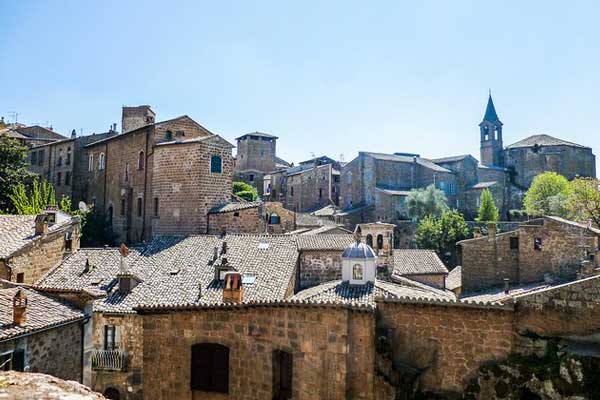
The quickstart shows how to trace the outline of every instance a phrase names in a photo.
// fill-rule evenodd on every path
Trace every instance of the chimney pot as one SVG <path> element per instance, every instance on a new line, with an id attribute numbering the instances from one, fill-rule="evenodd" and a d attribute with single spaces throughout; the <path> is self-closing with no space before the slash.
<path id="1" fill-rule="evenodd" d="M 222 249 L 221 254 L 226 254 L 227 252 L 227 243 L 225 240 L 222 244 Z"/>
<path id="2" fill-rule="evenodd" d="M 510 290 L 510 280 L 507 278 L 505 278 L 503 279 L 504 283 L 504 292 L 505 294 L 509 294 Z"/>
<path id="3" fill-rule="evenodd" d="M 13 298 L 13 323 L 16 325 L 21 325 L 25 324 L 26 320 L 27 298 L 26 293 L 21 289 L 19 289 Z"/>
<path id="4" fill-rule="evenodd" d="M 44 235 L 47 233 L 48 229 L 48 217 L 46 213 L 42 213 L 38 215 L 37 215 L 35 219 L 35 234 L 36 236 L 40 235 Z"/>
<path id="5" fill-rule="evenodd" d="M 243 298 L 243 293 L 244 289 L 242 285 L 242 274 L 238 272 L 227 272 L 225 275 L 223 291 L 223 302 L 228 303 L 238 303 L 242 302 Z"/>

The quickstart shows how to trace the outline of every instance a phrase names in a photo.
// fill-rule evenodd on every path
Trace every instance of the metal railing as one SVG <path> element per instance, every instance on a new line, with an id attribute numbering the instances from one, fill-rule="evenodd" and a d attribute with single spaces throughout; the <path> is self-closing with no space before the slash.
<path id="1" fill-rule="evenodd" d="M 92 353 L 91 358 L 92 369 L 97 370 L 105 370 L 120 371 L 125 369 L 126 365 L 126 358 L 125 353 L 121 350 L 115 349 L 117 350 L 96 350 Z"/>

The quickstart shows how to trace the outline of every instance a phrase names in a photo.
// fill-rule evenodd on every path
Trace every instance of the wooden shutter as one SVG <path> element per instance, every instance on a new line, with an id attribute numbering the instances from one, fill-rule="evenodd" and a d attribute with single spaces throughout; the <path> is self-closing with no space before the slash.
<path id="1" fill-rule="evenodd" d="M 222 393 L 228 393 L 229 379 L 229 348 L 219 345 L 214 345 L 213 352 L 213 364 L 212 375 L 213 390 Z"/>
<path id="2" fill-rule="evenodd" d="M 25 367 L 25 351 L 22 349 L 17 349 L 13 352 L 12 359 L 12 368 L 13 370 L 23 372 Z"/>

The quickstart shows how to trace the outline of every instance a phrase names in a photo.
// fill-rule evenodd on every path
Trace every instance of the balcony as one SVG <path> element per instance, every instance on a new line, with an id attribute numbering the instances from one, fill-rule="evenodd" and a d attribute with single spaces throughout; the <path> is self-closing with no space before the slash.
<path id="1" fill-rule="evenodd" d="M 116 371 L 121 371 L 125 369 L 126 365 L 126 358 L 125 353 L 121 350 L 96 350 L 92 353 L 91 360 L 92 368 L 93 370 Z"/>

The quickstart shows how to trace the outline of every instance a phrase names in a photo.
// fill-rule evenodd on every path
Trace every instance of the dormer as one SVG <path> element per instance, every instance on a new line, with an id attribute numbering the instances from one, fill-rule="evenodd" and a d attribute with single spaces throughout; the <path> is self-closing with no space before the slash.
<path id="1" fill-rule="evenodd" d="M 242 274 L 236 271 L 232 272 L 226 272 L 224 276 L 223 299 L 223 303 L 238 303 L 242 302 L 244 289 L 242 283 Z"/>
<path id="2" fill-rule="evenodd" d="M 346 248 L 342 254 L 342 281 L 347 282 L 351 284 L 360 285 L 375 281 L 377 256 L 372 248 L 366 244 L 360 242 L 360 236 L 356 235 L 357 241 Z"/>

